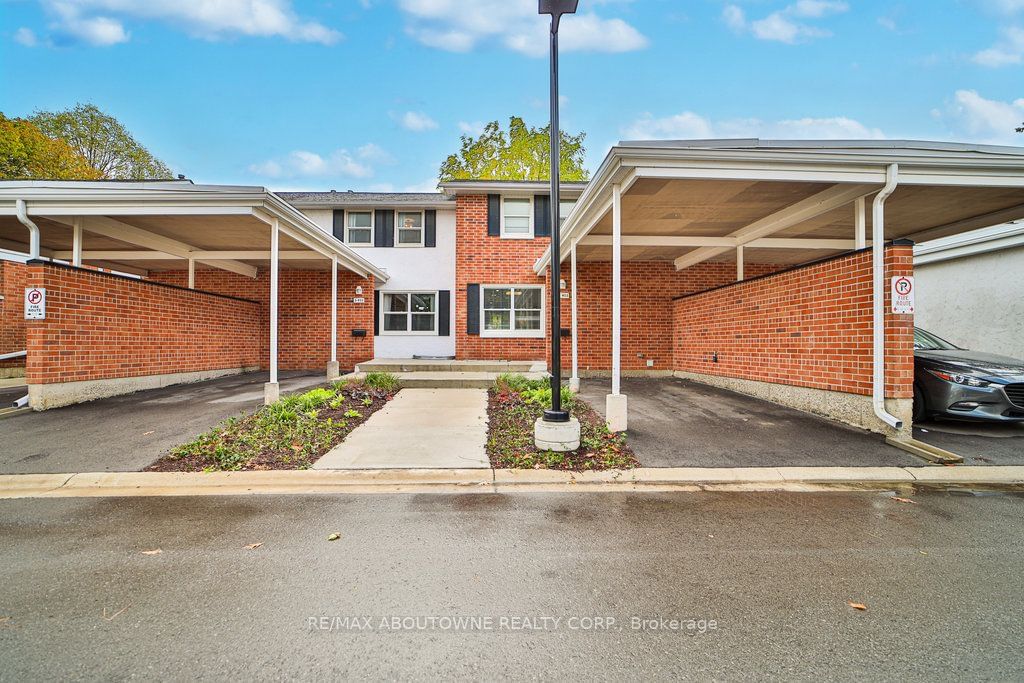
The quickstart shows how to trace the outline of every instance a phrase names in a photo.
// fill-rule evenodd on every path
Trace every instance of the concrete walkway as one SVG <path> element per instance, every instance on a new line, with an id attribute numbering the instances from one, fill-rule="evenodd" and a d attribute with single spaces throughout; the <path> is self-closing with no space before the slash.
<path id="1" fill-rule="evenodd" d="M 490 468 L 485 448 L 487 437 L 487 392 L 481 389 L 423 389 L 405 388 L 385 406 L 352 432 L 347 439 L 313 464 L 314 469 L 381 469 Z"/>

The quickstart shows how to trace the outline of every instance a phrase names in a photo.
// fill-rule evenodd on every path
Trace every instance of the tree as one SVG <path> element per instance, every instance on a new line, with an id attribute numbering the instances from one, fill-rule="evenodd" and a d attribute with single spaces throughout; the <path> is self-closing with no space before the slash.
<path id="1" fill-rule="evenodd" d="M 73 109 L 57 112 L 37 112 L 30 119 L 48 136 L 62 139 L 81 154 L 104 178 L 133 180 L 154 179 L 167 179 L 173 177 L 170 169 L 138 142 L 116 118 L 105 113 L 93 104 L 78 104 Z"/>
<path id="2" fill-rule="evenodd" d="M 8 118 L 0 112 L 0 179 L 48 179 L 67 180 L 82 179 L 87 180 L 100 178 L 101 174 L 89 165 L 88 161 L 63 140 L 48 137 L 35 125 L 29 121 L 17 118 Z"/>
<path id="3" fill-rule="evenodd" d="M 1022 126 L 1017 128 L 1016 127 L 1016 132 L 1020 133 L 1024 133 L 1024 123 L 1022 123 Z"/>
<path id="4" fill-rule="evenodd" d="M 450 155 L 442 164 L 440 170 L 440 182 L 469 179 L 492 180 L 528 180 L 541 181 L 550 179 L 550 126 L 539 128 L 527 126 L 522 118 L 513 116 L 510 120 L 507 133 L 502 130 L 498 121 L 488 123 L 479 137 L 461 136 L 461 148 L 458 154 Z M 564 181 L 582 181 L 588 179 L 589 173 L 583 166 L 585 151 L 583 143 L 586 134 L 571 135 L 562 130 L 560 137 L 560 178 Z"/>

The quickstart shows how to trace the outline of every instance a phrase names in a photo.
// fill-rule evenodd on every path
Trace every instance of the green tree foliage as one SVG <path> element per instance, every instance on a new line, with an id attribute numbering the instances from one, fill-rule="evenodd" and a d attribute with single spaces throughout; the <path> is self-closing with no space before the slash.
<path id="1" fill-rule="evenodd" d="M 74 108 L 57 112 L 38 112 L 30 118 L 47 136 L 64 140 L 84 157 L 90 165 L 98 171 L 103 178 L 133 180 L 173 178 L 171 170 L 137 141 L 117 119 L 105 113 L 93 104 L 78 104 Z"/>
<path id="2" fill-rule="evenodd" d="M 0 179 L 56 179 L 61 180 L 84 179 L 99 179 L 102 175 L 88 164 L 86 159 L 76 152 L 72 147 L 62 140 L 48 137 L 32 122 L 17 118 L 8 118 L 0 112 Z"/>
<path id="3" fill-rule="evenodd" d="M 527 126 L 522 118 L 512 116 L 507 131 L 502 130 L 498 121 L 489 122 L 479 137 L 461 136 L 461 148 L 458 154 L 452 154 L 442 164 L 440 170 L 440 182 L 471 179 L 486 180 L 548 180 L 550 176 L 550 126 L 539 128 Z M 560 137 L 560 178 L 564 181 L 582 181 L 588 179 L 589 173 L 583 166 L 585 154 L 584 141 L 586 134 L 571 135 L 562 130 Z"/>

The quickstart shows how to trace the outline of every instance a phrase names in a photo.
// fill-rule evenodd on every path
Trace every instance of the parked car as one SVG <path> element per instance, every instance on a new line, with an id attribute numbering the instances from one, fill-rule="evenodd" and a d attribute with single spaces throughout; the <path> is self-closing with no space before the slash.
<path id="1" fill-rule="evenodd" d="M 1004 421 L 1024 421 L 1024 361 L 1004 356 L 962 349 L 920 328 L 914 328 L 915 379 L 913 419 L 917 421 L 936 416 L 971 420 Z"/>

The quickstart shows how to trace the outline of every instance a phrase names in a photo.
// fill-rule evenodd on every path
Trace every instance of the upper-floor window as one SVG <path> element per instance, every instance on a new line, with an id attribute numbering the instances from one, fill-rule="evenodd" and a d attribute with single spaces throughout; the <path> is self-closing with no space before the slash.
<path id="1" fill-rule="evenodd" d="M 577 200 L 573 199 L 568 200 L 560 200 L 559 217 L 559 224 L 560 226 L 565 223 L 566 218 L 571 212 L 575 205 Z"/>
<path id="2" fill-rule="evenodd" d="M 533 237 L 532 202 L 531 198 L 502 197 L 501 238 L 523 238 L 528 239 Z"/>
<path id="3" fill-rule="evenodd" d="M 397 232 L 396 246 L 423 246 L 424 242 L 423 217 L 423 212 L 397 212 L 396 228 Z"/>
<path id="4" fill-rule="evenodd" d="M 346 231 L 345 242 L 350 245 L 372 245 L 373 221 L 373 214 L 369 211 L 348 211 L 346 218 Z"/>

